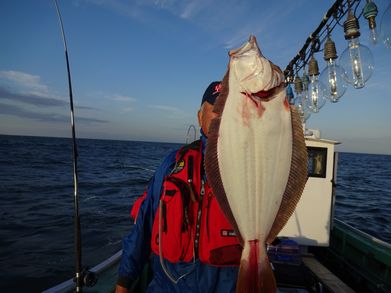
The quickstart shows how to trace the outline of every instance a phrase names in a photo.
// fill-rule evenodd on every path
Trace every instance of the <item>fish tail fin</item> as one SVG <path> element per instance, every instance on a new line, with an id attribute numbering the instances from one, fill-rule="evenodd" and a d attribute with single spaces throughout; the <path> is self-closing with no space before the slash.
<path id="1" fill-rule="evenodd" d="M 264 244 L 257 240 L 252 240 L 250 241 L 246 241 L 242 254 L 237 283 L 236 292 L 239 293 L 256 293 L 260 292 L 269 293 L 273 293 L 277 290 L 275 278 L 268 258 Z"/>

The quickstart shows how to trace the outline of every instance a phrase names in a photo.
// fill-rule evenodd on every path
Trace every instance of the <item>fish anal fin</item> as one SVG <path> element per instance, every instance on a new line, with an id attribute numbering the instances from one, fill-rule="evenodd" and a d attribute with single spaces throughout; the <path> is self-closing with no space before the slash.
<path id="1" fill-rule="evenodd" d="M 291 166 L 288 180 L 284 194 L 276 217 L 268 236 L 266 240 L 267 243 L 271 243 L 286 224 L 295 210 L 296 206 L 299 201 L 304 189 L 308 176 L 307 166 L 308 158 L 304 135 L 300 117 L 297 111 L 294 107 L 291 107 L 292 131 L 292 155 Z"/>
<path id="2" fill-rule="evenodd" d="M 266 293 L 275 293 L 277 288 L 274 274 L 267 256 L 264 244 L 257 240 L 252 240 L 246 242 L 242 256 L 238 277 L 236 289 L 236 293 L 257 293 L 261 292 Z"/>

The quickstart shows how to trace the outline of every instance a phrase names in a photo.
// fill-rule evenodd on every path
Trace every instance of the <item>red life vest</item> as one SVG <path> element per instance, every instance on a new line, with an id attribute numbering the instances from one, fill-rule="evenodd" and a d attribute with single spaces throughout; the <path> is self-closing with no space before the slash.
<path id="1" fill-rule="evenodd" d="M 143 202 L 146 198 L 147 194 L 147 191 L 143 191 L 145 192 L 138 198 L 137 199 L 133 205 L 131 210 L 130 215 L 131 218 L 134 222 L 135 225 L 139 211 L 139 210 Z"/>
<path id="2" fill-rule="evenodd" d="M 217 266 L 226 266 L 239 265 L 242 249 L 232 227 L 221 210 L 211 188 L 202 178 L 203 168 L 201 141 L 197 141 L 183 148 L 176 154 L 176 164 L 170 175 L 164 179 L 160 204 L 156 212 L 152 229 L 151 247 L 153 252 L 174 263 L 180 261 L 188 262 L 197 256 L 202 262 Z M 159 249 L 159 239 L 161 243 Z"/>

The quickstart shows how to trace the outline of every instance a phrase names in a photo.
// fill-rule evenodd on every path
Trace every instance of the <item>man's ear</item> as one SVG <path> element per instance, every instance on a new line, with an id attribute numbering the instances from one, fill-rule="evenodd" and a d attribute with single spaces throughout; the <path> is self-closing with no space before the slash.
<path id="1" fill-rule="evenodd" d="M 202 127 L 202 122 L 201 124 L 202 118 L 202 113 L 201 109 L 200 109 L 197 114 L 198 118 L 198 122 L 200 127 Z"/>

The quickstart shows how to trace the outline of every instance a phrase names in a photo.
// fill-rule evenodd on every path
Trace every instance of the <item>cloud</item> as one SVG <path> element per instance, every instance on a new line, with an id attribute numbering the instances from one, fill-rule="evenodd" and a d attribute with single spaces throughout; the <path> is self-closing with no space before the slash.
<path id="1" fill-rule="evenodd" d="M 86 117 L 80 117 L 78 116 L 75 118 L 76 122 L 91 123 L 106 123 L 110 122 L 108 120 L 98 119 Z"/>
<path id="2" fill-rule="evenodd" d="M 123 108 L 122 111 L 122 112 L 126 113 L 134 111 L 134 108 L 130 107 L 125 107 L 127 108 Z"/>
<path id="3" fill-rule="evenodd" d="M 125 15 L 132 18 L 132 19 L 136 19 L 142 21 L 143 19 L 143 14 L 142 10 L 139 9 L 141 3 L 138 3 L 142 1 L 131 1 L 127 2 L 116 0 L 86 0 L 86 2 L 99 6 L 105 7 L 121 15 Z"/>
<path id="4" fill-rule="evenodd" d="M 69 101 L 56 95 L 49 89 L 47 85 L 43 84 L 39 76 L 17 71 L 0 71 L 0 100 L 6 100 L 12 103 L 22 103 L 38 107 L 65 107 L 69 108 Z M 87 106 L 76 105 L 75 108 L 83 110 L 98 110 L 95 108 Z"/>
<path id="5" fill-rule="evenodd" d="M 15 102 L 20 102 L 32 105 L 39 107 L 42 106 L 57 107 L 68 106 L 69 103 L 62 100 L 57 99 L 53 98 L 38 96 L 34 94 L 20 94 L 12 92 L 9 90 L 5 88 L 0 86 L 0 100 L 9 100 Z"/>
<path id="6" fill-rule="evenodd" d="M 115 13 L 126 16 L 133 20 L 150 25 L 156 24 L 156 29 L 160 30 L 163 19 L 158 16 L 162 11 L 179 21 L 186 22 L 202 30 L 206 31 L 213 36 L 214 43 L 220 46 L 228 42 L 234 36 L 238 35 L 238 30 L 243 35 L 242 29 L 245 24 L 251 28 L 248 21 L 255 21 L 248 18 L 246 11 L 250 11 L 254 7 L 253 3 L 242 2 L 238 0 L 147 0 L 130 1 L 110 0 L 85 0 L 87 3 L 111 10 Z M 210 42 L 205 46 L 210 47 Z M 166 21 L 164 25 L 170 25 Z"/>
<path id="7" fill-rule="evenodd" d="M 178 108 L 170 106 L 158 105 L 151 105 L 148 107 L 153 108 L 166 111 L 174 112 L 178 112 L 182 111 Z"/>
<path id="8" fill-rule="evenodd" d="M 178 10 L 178 5 L 182 7 L 182 3 L 191 2 L 191 1 L 165 0 L 140 0 L 132 1 L 110 0 L 86 0 L 86 2 L 94 4 L 99 6 L 106 7 L 120 14 L 128 16 L 139 20 L 141 15 L 145 15 L 147 13 L 146 9 L 153 9 L 164 10 L 174 12 Z"/>
<path id="9" fill-rule="evenodd" d="M 64 99 L 58 97 L 54 94 L 50 92 L 48 86 L 42 83 L 40 76 L 34 75 L 28 73 L 10 70 L 12 71 L 0 71 L 0 99 L 6 99 L 14 102 L 30 104 L 38 107 L 41 106 L 58 107 L 67 106 L 68 102 Z"/>
<path id="10" fill-rule="evenodd" d="M 163 111 L 170 115 L 167 117 L 170 118 L 182 119 L 186 117 L 186 114 L 180 109 L 176 107 L 161 105 L 150 105 L 147 107 Z"/>
<path id="11" fill-rule="evenodd" d="M 54 122 L 63 122 L 66 120 L 64 115 L 52 114 L 39 113 L 28 111 L 19 106 L 6 104 L 4 103 L 0 103 L 0 114 L 5 115 L 9 115 L 18 117 L 27 118 L 39 121 Z"/>
<path id="12" fill-rule="evenodd" d="M 167 9 L 171 9 L 176 6 L 177 6 L 178 3 L 183 2 L 187 2 L 187 1 L 169 0 L 145 0 L 139 3 L 147 3 L 156 7 L 157 8 L 164 9 L 169 10 Z"/>
<path id="13" fill-rule="evenodd" d="M 282 10 L 280 2 L 270 3 L 265 10 L 265 4 L 260 1 L 216 0 L 145 0 L 131 1 L 109 0 L 84 0 L 91 4 L 106 8 L 137 21 L 150 24 L 155 22 L 157 30 L 161 28 L 160 22 L 156 22 L 157 14 L 163 11 L 175 18 L 181 21 L 186 22 L 206 32 L 210 35 L 213 42 L 205 42 L 204 46 L 208 48 L 219 46 L 229 49 L 237 47 L 247 40 L 249 34 L 262 35 L 262 40 L 266 39 L 269 43 L 274 36 L 272 34 L 273 28 L 285 20 L 290 19 L 292 12 L 303 6 L 303 1 L 296 0 L 294 4 L 285 5 Z"/>
<path id="14" fill-rule="evenodd" d="M 121 101 L 125 102 L 132 101 L 130 102 L 136 101 L 136 99 L 128 96 L 122 95 L 114 95 L 110 97 L 112 99 L 116 101 Z"/>
<path id="15" fill-rule="evenodd" d="M 76 107 L 75 105 L 76 109 L 87 110 L 97 110 L 97 108 L 86 106 L 80 106 L 76 105 Z"/>
<path id="16" fill-rule="evenodd" d="M 0 100 L 9 100 L 7 101 L 22 103 L 39 107 L 69 107 L 69 102 L 49 97 L 43 97 L 32 94 L 20 94 L 12 92 L 7 89 L 0 86 Z M 96 108 L 87 106 L 80 106 L 76 105 L 75 108 L 83 110 L 96 110 Z"/>
<path id="17" fill-rule="evenodd" d="M 202 0 L 198 1 L 186 1 L 186 3 L 179 14 L 181 18 L 186 19 L 192 19 L 197 16 L 201 14 L 203 10 L 207 10 L 211 5 L 213 1 L 207 0 Z"/>
<path id="18" fill-rule="evenodd" d="M 110 100 L 110 103 L 112 103 L 111 101 L 119 102 L 118 103 L 118 107 L 120 107 L 119 111 L 122 113 L 134 112 L 134 108 L 132 105 L 133 101 L 134 102 L 138 100 L 135 98 L 124 95 L 118 94 L 110 95 L 102 93 L 99 93 L 94 96 L 96 96 L 98 95 L 106 99 Z"/>
<path id="19" fill-rule="evenodd" d="M 70 118 L 66 115 L 54 113 L 43 113 L 28 111 L 19 106 L 15 105 L 11 105 L 4 103 L 0 103 L 0 115 L 9 115 L 18 117 L 22 118 L 26 118 L 42 122 L 68 122 Z M 85 117 L 76 117 L 76 122 L 91 123 L 106 123 L 109 121 L 104 120 Z"/>
<path id="20" fill-rule="evenodd" d="M 46 85 L 42 84 L 39 76 L 17 71 L 0 71 L 0 82 L 5 85 L 12 88 L 18 88 L 22 92 L 26 92 L 35 94 L 40 95 L 46 95 L 48 92 L 48 88 Z"/>
<path id="21" fill-rule="evenodd" d="M 275 36 L 273 27 L 277 27 L 283 20 L 290 19 L 290 15 L 296 11 L 299 6 L 303 5 L 303 1 L 295 1 L 295 3 L 290 5 L 285 6 L 282 10 L 280 3 L 276 2 L 275 4 L 268 5 L 267 10 L 264 9 L 265 5 L 260 2 L 257 4 L 253 4 L 250 3 L 246 5 L 235 3 L 228 9 L 232 9 L 233 15 L 231 16 L 232 28 L 223 35 L 224 41 L 224 48 L 229 49 L 235 48 L 241 45 L 245 40 L 246 42 L 250 34 L 257 36 L 259 36 L 260 47 L 262 48 L 265 41 L 269 42 L 273 41 L 273 44 L 279 40 Z M 257 14 L 260 17 L 247 17 L 245 16 Z M 235 4 L 242 8 L 240 9 L 234 9 Z M 243 19 L 247 19 L 244 23 L 240 23 Z M 227 13 L 228 11 L 223 12 Z"/>
<path id="22" fill-rule="evenodd" d="M 42 83 L 41 78 L 38 76 L 22 72 L 14 71 L 0 71 L 0 114 L 15 116 L 21 118 L 25 118 L 45 122 L 69 122 L 69 116 L 53 112 L 49 113 L 37 112 L 23 107 L 23 105 L 32 106 L 36 107 L 38 109 L 58 109 L 65 108 L 69 111 L 69 103 L 67 100 L 58 98 L 52 93 L 46 85 Z M 77 121 L 85 123 L 104 123 L 109 122 L 105 120 L 83 117 L 76 116 Z M 77 105 L 76 108 L 82 110 L 95 110 L 95 108 L 87 106 L 81 106 Z"/>

